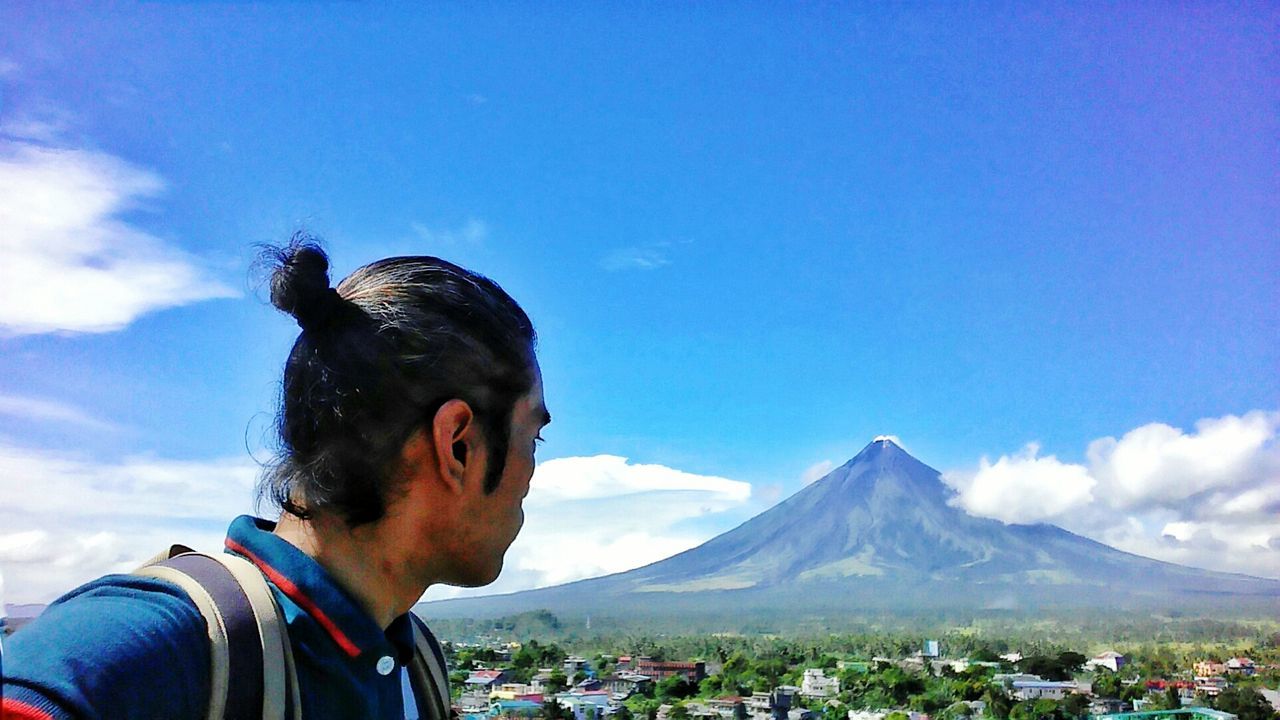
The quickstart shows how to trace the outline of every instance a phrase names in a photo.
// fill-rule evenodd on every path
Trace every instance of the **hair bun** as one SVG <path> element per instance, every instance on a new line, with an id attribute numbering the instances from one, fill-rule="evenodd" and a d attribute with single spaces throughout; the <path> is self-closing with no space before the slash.
<path id="1" fill-rule="evenodd" d="M 264 253 L 272 269 L 270 281 L 270 300 L 276 308 L 293 316 L 303 330 L 313 330 L 323 325 L 343 301 L 336 290 L 330 287 L 329 270 L 329 259 L 316 240 L 304 234 L 296 234 L 285 248 L 268 247 Z"/>

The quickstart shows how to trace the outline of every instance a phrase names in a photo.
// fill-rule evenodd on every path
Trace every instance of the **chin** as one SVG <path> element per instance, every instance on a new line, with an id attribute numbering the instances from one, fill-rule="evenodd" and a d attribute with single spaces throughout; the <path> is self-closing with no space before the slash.
<path id="1" fill-rule="evenodd" d="M 462 587 L 481 587 L 486 586 L 494 582 L 500 575 L 503 566 L 500 562 L 496 568 L 488 569 L 473 569 L 464 576 L 465 577 L 455 584 Z"/>

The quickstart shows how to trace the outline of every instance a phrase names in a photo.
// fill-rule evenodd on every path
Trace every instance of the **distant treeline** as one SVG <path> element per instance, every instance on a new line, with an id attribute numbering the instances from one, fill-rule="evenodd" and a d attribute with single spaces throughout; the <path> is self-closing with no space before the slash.
<path id="1" fill-rule="evenodd" d="M 1179 643 L 1247 648 L 1269 645 L 1280 633 L 1280 615 L 1246 620 L 1132 614 L 1059 616 L 1049 619 L 1032 616 L 940 616 L 936 615 L 849 617 L 823 624 L 813 620 L 802 623 L 726 618 L 718 624 L 703 617 L 686 623 L 677 618 L 645 618 L 643 622 L 628 618 L 559 616 L 544 609 L 491 619 L 427 619 L 437 636 L 458 640 L 496 635 L 516 641 L 539 639 L 572 647 L 610 645 L 618 641 L 668 646 L 674 643 L 703 643 L 709 638 L 736 645 L 782 641 L 800 642 L 826 652 L 900 656 L 919 651 L 924 638 L 940 640 L 949 656 L 964 656 L 984 649 L 1001 653 L 1016 649 L 1023 654 L 1119 646 L 1133 647 Z"/>

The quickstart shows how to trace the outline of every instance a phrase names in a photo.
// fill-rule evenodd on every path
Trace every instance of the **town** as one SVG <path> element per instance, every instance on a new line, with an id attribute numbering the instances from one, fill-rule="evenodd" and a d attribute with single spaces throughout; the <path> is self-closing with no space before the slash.
<path id="1" fill-rule="evenodd" d="M 1123 720 L 1129 718 L 1201 718 L 1205 720 L 1265 720 L 1280 717 L 1280 653 L 1274 642 L 1253 657 L 1199 657 L 1181 666 L 1171 652 L 1132 658 L 1112 649 L 1088 656 L 1069 650 L 1023 654 L 1015 650 L 998 653 L 986 647 L 955 656 L 939 641 L 924 640 L 915 651 L 849 658 L 788 642 L 758 653 L 725 647 L 708 638 L 707 657 L 672 657 L 668 648 L 646 648 L 646 654 L 571 655 L 555 643 L 505 641 L 491 636 L 480 640 L 446 642 L 456 711 L 465 720 L 542 717 L 551 720 L 947 720 L 954 718 Z"/>

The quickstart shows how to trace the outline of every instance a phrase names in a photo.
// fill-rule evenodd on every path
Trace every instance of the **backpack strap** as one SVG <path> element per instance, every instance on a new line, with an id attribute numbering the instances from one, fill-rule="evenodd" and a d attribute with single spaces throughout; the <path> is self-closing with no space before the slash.
<path id="1" fill-rule="evenodd" d="M 252 563 L 229 554 L 207 555 L 176 545 L 135 572 L 172 582 L 188 594 L 206 620 L 210 640 L 211 660 L 211 678 L 208 720 L 284 720 L 290 708 L 294 718 L 300 718 L 301 707 L 287 630 L 266 580 Z"/>
<path id="2" fill-rule="evenodd" d="M 420 708 L 429 712 L 423 717 L 432 720 L 451 720 L 451 698 L 444 654 L 435 637 L 416 616 L 411 613 L 410 618 L 414 636 L 415 652 L 409 667 L 412 682 L 416 690 L 415 695 Z"/>

